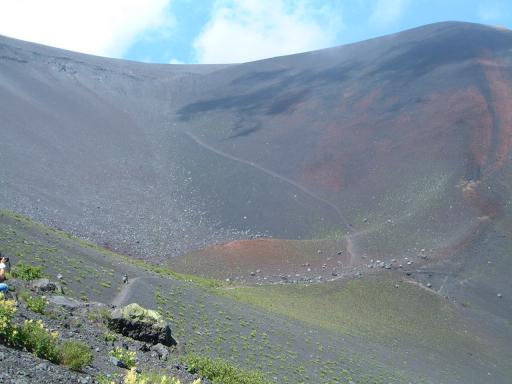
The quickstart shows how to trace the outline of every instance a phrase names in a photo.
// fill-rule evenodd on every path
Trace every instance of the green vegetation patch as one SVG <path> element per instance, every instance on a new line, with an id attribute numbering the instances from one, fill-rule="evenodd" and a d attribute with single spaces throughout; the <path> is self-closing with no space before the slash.
<path id="1" fill-rule="evenodd" d="M 43 277 L 44 275 L 42 266 L 36 266 L 21 262 L 14 265 L 11 271 L 12 277 L 20 279 L 29 281 L 38 279 Z"/>
<path id="2" fill-rule="evenodd" d="M 15 347 L 23 347 L 28 351 L 33 353 L 38 357 L 45 359 L 57 364 L 61 363 L 61 352 L 58 343 L 59 333 L 51 332 L 47 329 L 41 320 L 37 321 L 30 320 L 26 320 L 23 326 L 19 327 L 13 336 L 14 342 L 11 344 Z"/>
<path id="3" fill-rule="evenodd" d="M 204 288 L 210 289 L 224 286 L 223 282 L 215 279 L 201 277 L 177 272 L 165 267 L 117 253 L 63 231 L 48 227 L 29 218 L 7 210 L 0 210 L 0 217 L 3 216 L 15 221 L 25 228 L 32 229 L 41 234 L 51 234 L 61 240 L 71 241 L 75 244 L 79 245 L 84 248 L 89 248 L 105 256 L 111 257 L 115 260 L 121 260 L 130 265 L 149 271 L 153 272 L 163 277 L 169 277 L 178 280 L 192 282 Z M 19 278 L 27 280 L 31 280 L 43 277 L 44 266 L 34 266 L 27 263 L 17 262 L 13 269 L 13 277 Z M 10 239 L 21 240 L 17 230 L 13 228 L 7 228 L 0 226 L 0 242 L 4 239 Z M 44 262 L 48 255 L 58 251 L 58 249 L 47 248 L 49 249 L 42 249 L 42 257 L 37 261 Z M 34 253 L 34 246 L 23 239 L 20 247 L 26 248 L 26 252 L 30 253 Z M 99 284 L 104 288 L 112 288 L 112 283 L 106 279 Z M 23 251 L 16 250 L 16 258 L 20 260 L 25 256 Z M 80 269 L 80 265 L 71 265 L 78 262 L 71 259 L 68 262 L 73 269 Z M 101 271 L 111 276 L 113 271 Z M 90 273 L 97 274 L 94 270 Z M 71 276 L 74 272 L 69 271 Z"/>
<path id="4" fill-rule="evenodd" d="M 114 348 L 110 353 L 110 355 L 122 362 L 129 368 L 135 367 L 137 362 L 136 359 L 136 352 L 132 351 L 126 350 L 120 347 L 119 347 Z"/>
<path id="5" fill-rule="evenodd" d="M 44 314 L 48 302 L 45 298 L 37 296 L 33 296 L 27 291 L 23 291 L 20 296 L 21 299 L 26 303 L 27 307 L 27 308 L 36 313 Z"/>
<path id="6" fill-rule="evenodd" d="M 213 358 L 205 356 L 201 356 L 194 354 L 188 354 L 184 359 L 185 364 L 187 364 L 191 373 L 197 373 L 201 376 L 210 379 L 215 384 L 269 384 L 270 382 L 260 373 L 256 371 L 246 370 L 237 367 L 225 360 L 218 358 Z"/>
<path id="7" fill-rule="evenodd" d="M 83 368 L 91 363 L 93 359 L 93 355 L 90 347 L 85 343 L 80 341 L 70 340 L 61 344 L 60 348 L 61 356 L 61 360 L 62 364 L 66 365 L 71 369 L 77 371 L 81 371 Z"/>
<path id="8" fill-rule="evenodd" d="M 444 299 L 414 284 L 405 282 L 400 283 L 388 278 L 370 276 L 365 278 L 351 280 L 345 283 L 337 282 L 307 286 L 299 285 L 280 285 L 252 287 L 240 287 L 224 291 L 224 294 L 243 302 L 259 306 L 273 312 L 300 320 L 315 326 L 343 333 L 388 341 L 400 340 L 430 345 L 434 344 L 445 345 L 456 340 L 460 343 L 464 343 L 462 329 L 458 329 L 455 313 Z"/>

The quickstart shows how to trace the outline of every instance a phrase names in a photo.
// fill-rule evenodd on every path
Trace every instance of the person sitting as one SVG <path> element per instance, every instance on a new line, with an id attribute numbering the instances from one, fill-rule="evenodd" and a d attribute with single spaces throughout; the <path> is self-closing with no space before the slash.
<path id="1" fill-rule="evenodd" d="M 6 274 L 7 266 L 6 262 L 5 257 L 1 257 L 0 260 L 0 282 L 3 282 L 5 279 L 6 281 Z"/>
<path id="2" fill-rule="evenodd" d="M 4 262 L 6 266 L 6 272 L 10 273 L 11 271 L 11 265 L 9 257 L 4 257 Z"/>
<path id="3" fill-rule="evenodd" d="M 9 258 L 5 257 L 3 257 L 0 252 L 0 293 L 5 294 L 9 292 L 9 288 L 8 285 L 4 282 L 7 278 L 6 272 L 10 272 L 10 265 Z"/>

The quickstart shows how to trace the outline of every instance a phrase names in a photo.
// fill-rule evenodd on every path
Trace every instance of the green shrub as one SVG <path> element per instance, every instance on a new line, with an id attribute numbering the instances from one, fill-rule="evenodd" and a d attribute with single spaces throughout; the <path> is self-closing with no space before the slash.
<path id="1" fill-rule="evenodd" d="M 117 341 L 118 337 L 119 336 L 115 333 L 108 331 L 104 333 L 104 340 L 107 342 L 113 342 Z"/>
<path id="2" fill-rule="evenodd" d="M 21 347 L 25 347 L 27 351 L 32 352 L 37 356 L 48 360 L 54 363 L 60 363 L 61 359 L 60 349 L 57 342 L 59 336 L 57 332 L 51 332 L 45 328 L 43 322 L 40 320 L 36 321 L 30 320 L 26 320 L 23 326 L 18 329 L 16 340 L 16 346 Z"/>
<path id="3" fill-rule="evenodd" d="M 164 374 L 150 373 L 144 373 L 138 374 L 135 368 L 131 368 L 127 373 L 124 379 L 124 384 L 183 384 L 180 380 L 174 377 L 168 376 Z M 201 384 L 201 379 L 197 379 L 191 384 Z"/>
<path id="4" fill-rule="evenodd" d="M 113 356 L 123 363 L 129 368 L 135 367 L 136 363 L 136 352 L 129 351 L 119 347 L 117 347 L 112 351 L 111 350 L 110 355 Z"/>
<path id="5" fill-rule="evenodd" d="M 114 382 L 110 376 L 110 379 L 107 375 L 103 374 L 99 374 L 95 379 L 98 384 L 110 384 L 114 383 Z"/>
<path id="6" fill-rule="evenodd" d="M 12 277 L 17 278 L 28 281 L 38 279 L 43 277 L 43 266 L 34 266 L 29 264 L 23 263 L 18 263 L 12 267 L 11 273 Z"/>
<path id="7" fill-rule="evenodd" d="M 15 334 L 16 327 L 12 323 L 12 319 L 16 311 L 16 302 L 13 300 L 4 300 L 4 297 L 2 293 L 0 293 L 0 343 L 8 345 L 13 345 L 13 337 Z"/>
<path id="8" fill-rule="evenodd" d="M 34 312 L 39 313 L 44 315 L 47 303 L 47 302 L 44 298 L 30 295 L 31 294 L 27 291 L 23 291 L 20 296 L 22 300 L 26 303 L 27 307 Z"/>
<path id="9" fill-rule="evenodd" d="M 215 384 L 267 384 L 269 383 L 260 372 L 244 370 L 237 367 L 225 360 L 218 358 L 212 358 L 204 356 L 199 356 L 195 354 L 189 354 L 184 359 L 185 364 L 187 364 L 191 373 L 197 373 L 201 376 L 209 379 Z"/>
<path id="10" fill-rule="evenodd" d="M 60 363 L 62 358 L 61 349 L 58 344 L 59 334 L 56 332 L 50 332 L 44 325 L 42 321 L 26 320 L 22 326 L 14 324 L 12 320 L 16 311 L 16 301 L 12 300 L 4 300 L 3 294 L 0 294 L 0 343 L 16 348 L 23 349 L 23 348 L 41 358 L 46 359 L 54 363 Z"/>
<path id="11" fill-rule="evenodd" d="M 60 346 L 61 362 L 72 370 L 79 371 L 91 363 L 93 359 L 93 355 L 89 346 L 83 342 L 79 341 L 66 341 Z"/>

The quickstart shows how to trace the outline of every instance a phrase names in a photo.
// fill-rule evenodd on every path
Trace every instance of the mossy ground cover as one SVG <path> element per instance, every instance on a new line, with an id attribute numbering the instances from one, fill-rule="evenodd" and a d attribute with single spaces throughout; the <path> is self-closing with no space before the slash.
<path id="1" fill-rule="evenodd" d="M 352 335 L 372 343 L 376 343 L 397 351 L 411 351 L 411 347 L 422 354 L 426 354 L 425 359 L 438 366 L 442 376 L 447 380 L 456 382 L 462 380 L 460 367 L 465 366 L 471 358 L 475 367 L 481 365 L 482 369 L 488 369 L 495 366 L 499 354 L 490 340 L 486 338 L 473 322 L 463 317 L 458 309 L 447 299 L 412 282 L 401 281 L 397 278 L 371 275 L 361 278 L 355 278 L 349 281 L 309 285 L 275 285 L 252 287 L 240 287 L 224 290 L 224 294 L 241 302 L 251 304 L 277 314 L 302 321 L 315 329 L 322 328 L 344 335 Z M 452 369 L 441 369 L 442 364 L 451 365 Z M 504 367 L 502 358 L 499 363 Z"/>
<path id="2" fill-rule="evenodd" d="M 445 299 L 413 283 L 401 282 L 397 279 L 377 276 L 370 276 L 363 278 L 356 278 L 346 282 L 335 282 L 310 285 L 274 285 L 255 287 L 241 287 L 225 290 L 224 294 L 240 301 L 261 306 L 271 311 L 301 320 L 313 325 L 348 334 L 392 340 L 411 338 L 419 342 L 426 338 L 434 342 L 444 341 L 449 334 L 450 340 L 459 336 L 456 330 L 456 314 Z"/>

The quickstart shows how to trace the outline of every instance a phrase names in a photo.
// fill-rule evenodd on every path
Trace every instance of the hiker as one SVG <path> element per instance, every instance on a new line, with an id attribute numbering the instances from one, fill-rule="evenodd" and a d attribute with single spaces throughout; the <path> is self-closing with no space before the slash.
<path id="1" fill-rule="evenodd" d="M 10 273 L 11 271 L 11 267 L 10 258 L 8 257 L 4 257 L 4 262 L 6 267 L 5 268 L 6 272 Z"/>
<path id="2" fill-rule="evenodd" d="M 127 273 L 124 273 L 123 278 L 123 283 L 126 284 L 128 283 L 128 277 Z"/>
<path id="3" fill-rule="evenodd" d="M 8 258 L 2 257 L 0 257 L 0 282 L 2 282 L 6 280 L 6 276 L 7 268 Z"/>

